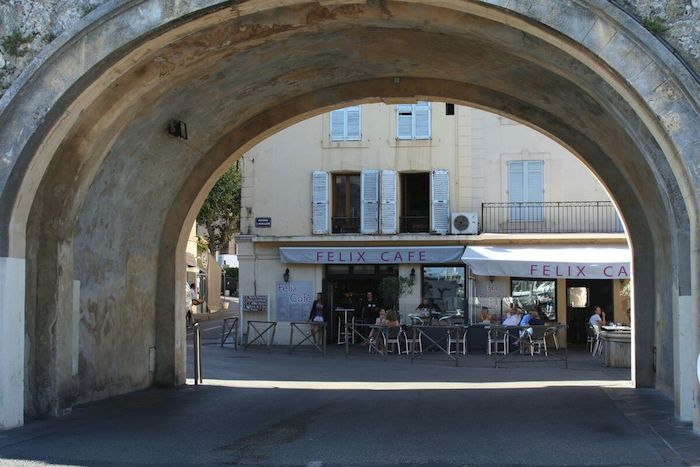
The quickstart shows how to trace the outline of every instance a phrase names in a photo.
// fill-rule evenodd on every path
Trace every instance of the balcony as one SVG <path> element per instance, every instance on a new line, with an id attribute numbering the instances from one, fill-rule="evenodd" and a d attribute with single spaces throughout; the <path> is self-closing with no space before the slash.
<path id="1" fill-rule="evenodd" d="M 360 233 L 360 217 L 332 217 L 332 233 Z"/>
<path id="2" fill-rule="evenodd" d="M 529 202 L 507 203 L 482 203 L 481 222 L 481 233 L 624 233 L 623 226 L 612 203 L 608 201 L 574 201 L 570 202 Z"/>
<path id="3" fill-rule="evenodd" d="M 426 233 L 430 231 L 430 220 L 429 216 L 401 216 L 400 219 L 400 233 Z"/>

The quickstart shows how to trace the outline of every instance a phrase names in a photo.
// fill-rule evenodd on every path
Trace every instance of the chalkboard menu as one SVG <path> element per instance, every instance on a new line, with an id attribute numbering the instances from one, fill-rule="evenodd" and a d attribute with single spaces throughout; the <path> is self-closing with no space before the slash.
<path id="1" fill-rule="evenodd" d="M 268 295 L 243 295 L 242 300 L 242 312 L 263 312 L 267 315 L 268 309 Z"/>

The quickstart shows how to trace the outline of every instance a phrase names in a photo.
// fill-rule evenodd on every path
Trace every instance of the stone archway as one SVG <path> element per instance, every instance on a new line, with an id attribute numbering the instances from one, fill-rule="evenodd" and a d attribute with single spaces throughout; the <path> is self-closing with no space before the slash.
<path id="1" fill-rule="evenodd" d="M 675 397 L 678 414 L 700 424 L 700 413 L 693 408 L 692 360 L 697 352 L 697 273 L 699 108 L 699 84 L 644 29 L 605 2 L 577 0 L 540 4 L 465 1 L 433 2 L 289 2 L 273 8 L 262 2 L 178 2 L 135 0 L 119 7 L 105 6 L 48 49 L 2 99 L 0 133 L 0 281 L 5 327 L 0 392 L 25 382 L 25 398 L 2 399 L 0 426 L 21 424 L 22 413 L 59 413 L 76 402 L 104 397 L 155 384 L 181 384 L 184 380 L 184 328 L 179 316 L 184 264 L 177 259 L 186 237 L 182 226 L 191 223 L 206 192 L 226 166 L 263 138 L 306 117 L 349 102 L 434 98 L 479 106 L 524 121 L 564 143 L 597 173 L 617 202 L 625 218 L 634 253 L 636 345 L 634 376 L 638 386 L 655 386 Z M 188 122 L 190 140 L 169 138 L 164 128 L 171 117 Z M 156 367 L 149 367 L 149 353 L 156 351 Z"/>

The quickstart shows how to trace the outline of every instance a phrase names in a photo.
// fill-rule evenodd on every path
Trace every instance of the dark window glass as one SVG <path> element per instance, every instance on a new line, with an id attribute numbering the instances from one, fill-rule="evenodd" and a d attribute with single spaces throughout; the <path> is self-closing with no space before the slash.
<path id="1" fill-rule="evenodd" d="M 340 174 L 333 176 L 333 198 L 332 233 L 356 233 L 360 231 L 360 174 Z"/>
<path id="2" fill-rule="evenodd" d="M 401 207 L 400 232 L 405 233 L 425 233 L 430 231 L 430 173 L 413 173 L 411 174 L 401 174 Z"/>

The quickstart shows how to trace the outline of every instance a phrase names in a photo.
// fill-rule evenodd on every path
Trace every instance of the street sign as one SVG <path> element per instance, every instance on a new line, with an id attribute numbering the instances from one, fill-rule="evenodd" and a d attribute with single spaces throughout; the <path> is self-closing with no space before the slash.
<path id="1" fill-rule="evenodd" d="M 255 220 L 255 227 L 258 228 L 270 228 L 271 226 L 271 217 L 256 217 Z"/>

